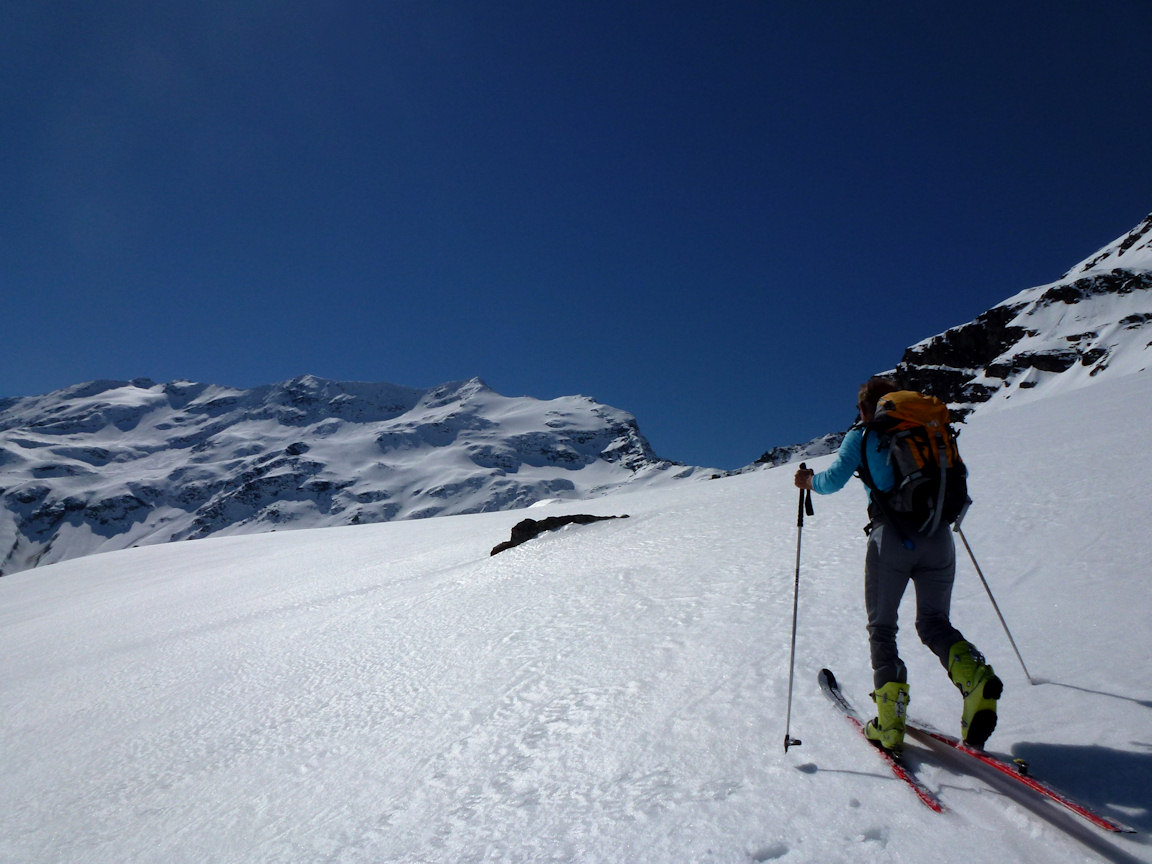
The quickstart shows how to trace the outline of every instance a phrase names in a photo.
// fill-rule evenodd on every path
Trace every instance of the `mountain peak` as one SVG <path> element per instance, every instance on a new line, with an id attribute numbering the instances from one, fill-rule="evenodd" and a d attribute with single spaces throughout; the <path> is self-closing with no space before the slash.
<path id="1" fill-rule="evenodd" d="M 1101 249 L 1067 272 L 1061 281 L 1086 275 L 1095 272 L 1102 272 L 1114 269 L 1124 269 L 1134 271 L 1152 271 L 1152 213 L 1129 232 Z"/>

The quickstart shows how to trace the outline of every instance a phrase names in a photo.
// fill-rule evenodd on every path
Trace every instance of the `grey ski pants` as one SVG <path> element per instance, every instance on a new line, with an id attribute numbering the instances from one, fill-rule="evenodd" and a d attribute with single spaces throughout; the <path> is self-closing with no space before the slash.
<path id="1" fill-rule="evenodd" d="M 949 648 L 965 638 L 950 622 L 950 602 L 955 573 L 955 548 L 951 531 L 944 525 L 931 537 L 914 537 L 914 548 L 907 549 L 897 530 L 877 520 L 869 536 L 865 568 L 865 598 L 874 686 L 878 688 L 892 681 L 907 682 L 907 670 L 898 653 L 896 641 L 899 606 L 909 580 L 914 584 L 916 596 L 916 630 L 921 640 L 947 668 Z"/>

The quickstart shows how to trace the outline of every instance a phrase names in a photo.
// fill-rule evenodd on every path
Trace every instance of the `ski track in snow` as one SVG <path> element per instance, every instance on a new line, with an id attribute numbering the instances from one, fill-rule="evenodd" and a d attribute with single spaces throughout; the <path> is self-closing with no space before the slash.
<path id="1" fill-rule="evenodd" d="M 1102 838 L 962 772 L 929 751 L 910 758 L 951 812 L 927 812 L 827 705 L 814 680 L 820 666 L 831 666 L 854 703 L 865 706 L 870 682 L 862 605 L 863 491 L 859 486 L 816 500 L 804 529 L 792 731 L 804 744 L 782 753 L 796 545 L 796 496 L 789 467 L 721 480 L 539 508 L 543 515 L 583 511 L 631 517 L 553 532 L 492 558 L 486 554 L 524 514 L 517 512 L 196 541 L 94 556 L 0 579 L 2 737 L 0 862 L 415 862 L 448 861 L 791 862 L 1152 861 L 1152 695 L 1145 672 L 1152 601 L 1143 589 L 1152 561 L 1147 501 L 1152 465 L 1131 443 L 1152 418 L 1146 374 L 974 418 L 961 438 L 977 503 L 964 527 L 1033 675 L 1052 683 L 1029 687 L 961 546 L 953 620 L 993 661 L 1008 687 L 991 749 L 1029 757 L 1037 776 L 1142 830 L 1135 838 Z M 908 597 L 900 646 L 910 671 L 913 715 L 948 731 L 956 725 L 960 700 L 936 660 L 916 641 Z"/>

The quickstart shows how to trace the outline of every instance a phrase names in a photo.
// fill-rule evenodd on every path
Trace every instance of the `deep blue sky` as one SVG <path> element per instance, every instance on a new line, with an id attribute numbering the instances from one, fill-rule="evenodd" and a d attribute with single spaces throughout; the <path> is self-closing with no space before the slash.
<path id="1" fill-rule="evenodd" d="M 387 0 L 11 2 L 0 6 L 0 292 L 3 302 L 0 396 L 32 395 L 94 378 L 181 378 L 246 387 L 306 374 L 420 387 L 479 375 L 500 393 L 548 398 L 580 392 L 634 413 L 660 456 L 723 468 L 748 464 L 770 445 L 798 442 L 848 423 L 858 381 L 897 362 L 907 345 L 969 319 L 1021 289 L 1050 281 L 1152 212 L 1151 4 L 1144 0 L 1113 2 L 701 2 Z"/>

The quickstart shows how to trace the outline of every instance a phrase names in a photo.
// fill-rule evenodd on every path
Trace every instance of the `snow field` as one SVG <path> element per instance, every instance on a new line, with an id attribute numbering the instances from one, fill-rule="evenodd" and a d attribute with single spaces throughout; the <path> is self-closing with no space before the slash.
<path id="1" fill-rule="evenodd" d="M 862 605 L 864 494 L 859 485 L 816 500 L 803 532 L 793 734 L 805 743 L 783 754 L 797 535 L 792 468 L 536 508 L 531 516 L 586 512 L 631 518 L 563 529 L 490 558 L 488 552 L 525 513 L 513 512 L 224 538 L 136 549 L 70 561 L 0 579 L 1 810 L 0 861 L 145 862 L 418 862 L 433 861 L 792 862 L 1151 861 L 1152 698 L 1145 672 L 1152 602 L 1143 588 L 1152 559 L 1147 499 L 1152 463 L 1134 444 L 1152 419 L 1147 376 L 1133 377 L 974 417 L 960 439 L 977 503 L 964 526 L 1033 676 L 1051 682 L 1030 687 L 961 547 L 953 620 L 993 661 L 1008 687 L 991 749 L 1030 758 L 1036 775 L 1142 830 L 1135 838 L 1100 838 L 926 754 L 917 770 L 951 810 L 942 817 L 925 809 L 826 703 L 815 683 L 817 669 L 828 664 L 863 714 L 871 680 Z M 910 670 L 913 715 L 950 732 L 958 722 L 959 698 L 936 660 L 915 640 L 910 591 L 902 611 L 901 649 Z"/>

